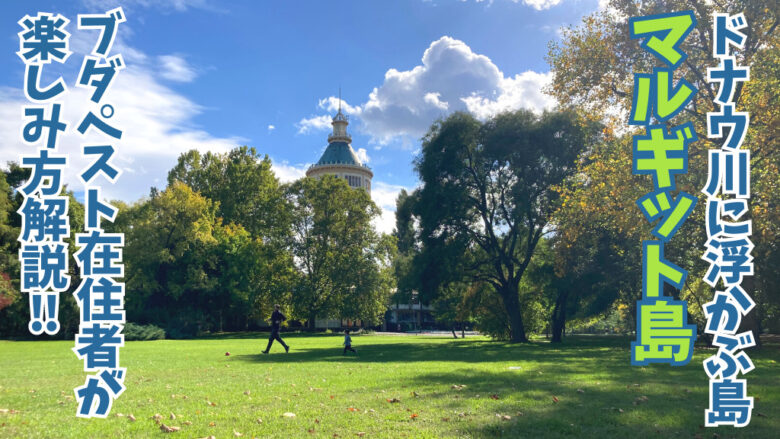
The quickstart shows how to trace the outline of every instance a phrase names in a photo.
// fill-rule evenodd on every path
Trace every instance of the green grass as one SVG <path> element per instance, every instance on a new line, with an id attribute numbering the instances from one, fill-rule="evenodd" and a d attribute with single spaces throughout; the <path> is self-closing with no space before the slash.
<path id="1" fill-rule="evenodd" d="M 142 437 L 201 437 L 234 438 L 234 430 L 250 437 L 355 438 L 360 431 L 365 437 L 390 438 L 498 437 L 693 438 L 732 437 L 775 438 L 780 430 L 780 384 L 777 377 L 780 352 L 776 343 L 749 352 L 757 368 L 748 375 L 748 394 L 757 398 L 750 427 L 703 428 L 704 411 L 708 403 L 708 382 L 700 362 L 713 351 L 698 349 L 690 365 L 677 368 L 666 366 L 630 367 L 628 357 L 629 339 L 620 337 L 569 337 L 563 345 L 550 345 L 542 340 L 524 345 L 512 345 L 476 337 L 464 340 L 418 336 L 353 336 L 359 356 L 341 357 L 341 336 L 286 335 L 292 350 L 288 355 L 276 344 L 269 356 L 260 355 L 266 334 L 237 334 L 198 340 L 129 342 L 121 351 L 121 363 L 128 368 L 125 393 L 115 402 L 109 419 L 76 419 L 73 389 L 85 382 L 81 363 L 71 351 L 72 341 L 18 342 L 0 341 L 0 408 L 19 411 L 0 415 L 0 438 Z M 164 434 L 151 418 L 158 412 L 166 425 L 182 427 L 179 432 Z M 297 414 L 293 420 L 282 417 L 285 411 Z M 453 390 L 451 385 L 466 385 L 462 390 Z M 131 423 L 128 413 L 138 419 Z M 168 420 L 172 411 L 177 419 Z M 396 397 L 400 403 L 387 402 Z"/>

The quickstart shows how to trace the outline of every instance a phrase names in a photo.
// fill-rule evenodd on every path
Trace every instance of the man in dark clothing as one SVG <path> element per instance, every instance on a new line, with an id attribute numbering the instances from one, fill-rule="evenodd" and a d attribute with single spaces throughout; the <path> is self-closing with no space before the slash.
<path id="1" fill-rule="evenodd" d="M 289 347 L 282 339 L 279 334 L 280 328 L 281 323 L 287 319 L 279 310 L 279 306 L 278 304 L 274 306 L 274 310 L 271 316 L 272 329 L 271 332 L 266 350 L 261 353 L 268 354 L 272 345 L 274 340 L 277 340 L 284 348 L 286 352 L 289 352 Z"/>

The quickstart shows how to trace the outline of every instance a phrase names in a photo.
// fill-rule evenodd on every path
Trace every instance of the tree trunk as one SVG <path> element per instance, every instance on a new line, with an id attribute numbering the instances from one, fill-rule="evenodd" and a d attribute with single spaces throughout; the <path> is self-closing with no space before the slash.
<path id="1" fill-rule="evenodd" d="M 308 329 L 312 331 L 315 330 L 315 325 L 316 317 L 313 315 L 311 315 L 308 320 L 307 323 L 307 325 Z"/>
<path id="2" fill-rule="evenodd" d="M 568 293 L 568 291 L 563 291 L 559 293 L 552 315 L 552 337 L 551 342 L 557 343 L 562 342 L 563 333 L 565 329 L 566 313 L 566 304 Z"/>
<path id="3" fill-rule="evenodd" d="M 509 318 L 510 328 L 510 342 L 515 343 L 528 342 L 525 332 L 520 305 L 518 292 L 516 287 L 509 286 L 505 286 L 501 294 L 503 301 L 505 310 Z"/>
<path id="4" fill-rule="evenodd" d="M 454 338 L 456 339 L 458 338 L 457 334 L 455 330 L 455 325 L 454 324 L 451 328 L 451 331 Z"/>
<path id="5" fill-rule="evenodd" d="M 465 340 L 465 324 L 461 323 L 460 325 L 461 333 L 461 338 L 464 338 Z"/>

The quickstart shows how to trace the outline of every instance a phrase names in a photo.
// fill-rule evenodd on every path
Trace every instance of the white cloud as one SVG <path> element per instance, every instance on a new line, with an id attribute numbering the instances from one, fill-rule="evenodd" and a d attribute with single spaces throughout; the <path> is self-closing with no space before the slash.
<path id="1" fill-rule="evenodd" d="M 164 55 L 158 57 L 159 63 L 161 69 L 160 73 L 163 78 L 173 81 L 180 82 L 192 82 L 197 75 L 195 71 L 182 56 L 174 55 Z"/>
<path id="2" fill-rule="evenodd" d="M 531 71 L 527 71 L 512 78 L 503 78 L 500 83 L 498 95 L 493 99 L 475 94 L 461 99 L 466 105 L 467 109 L 479 118 L 484 119 L 500 112 L 525 107 L 529 107 L 535 110 L 554 107 L 556 101 L 550 96 L 543 93 L 541 89 L 553 79 L 551 73 L 539 73 Z"/>
<path id="3" fill-rule="evenodd" d="M 410 139 L 417 139 L 424 135 L 433 121 L 454 111 L 467 110 L 484 119 L 502 111 L 528 108 L 537 111 L 552 107 L 555 103 L 553 99 L 543 94 L 541 90 L 551 79 L 550 74 L 530 71 L 510 77 L 505 76 L 487 56 L 475 53 L 465 42 L 446 36 L 430 43 L 422 57 L 421 64 L 403 72 L 393 68 L 386 72 L 383 83 L 373 89 L 365 103 L 353 106 L 342 101 L 342 108 L 357 119 L 357 130 L 370 135 L 375 143 L 384 144 L 393 139 L 401 139 L 404 144 L 411 147 Z M 330 115 L 322 115 L 303 119 L 298 125 L 301 133 L 313 132 L 317 129 L 327 129 L 330 124 Z M 319 107 L 334 113 L 338 105 L 338 98 L 332 96 L 319 101 Z"/>
<path id="4" fill-rule="evenodd" d="M 145 61 L 150 57 L 117 41 L 112 52 L 126 55 L 127 67 L 115 76 L 113 83 L 102 99 L 101 104 L 113 104 L 116 115 L 104 121 L 123 131 L 122 140 L 112 142 L 116 149 L 111 162 L 124 172 L 113 185 L 100 176 L 93 184 L 100 185 L 106 198 L 132 201 L 148 194 L 150 186 L 165 187 L 168 170 L 175 164 L 179 154 L 191 149 L 203 151 L 225 152 L 247 141 L 239 137 L 217 137 L 198 127 L 192 120 L 203 111 L 202 107 L 158 81 L 159 72 L 153 64 Z M 102 145 L 113 140 L 93 129 L 83 139 L 75 132 L 75 128 L 90 110 L 99 110 L 89 99 L 93 90 L 72 86 L 60 100 L 62 104 L 61 120 L 68 124 L 67 132 L 58 136 L 58 153 L 69 155 L 69 165 L 64 175 L 64 181 L 73 191 L 83 191 L 83 185 L 77 176 L 91 163 L 81 154 L 82 144 Z M 33 153 L 43 144 L 29 145 L 22 142 L 20 134 L 23 123 L 20 107 L 29 104 L 21 94 L 21 84 L 18 88 L 0 88 L 0 138 L 4 139 L 0 146 L 0 161 L 18 161 L 21 153 Z M 90 50 L 92 45 L 86 45 L 86 50 Z"/>
<path id="5" fill-rule="evenodd" d="M 269 132 L 275 130 L 276 127 L 274 125 L 270 124 L 269 124 L 267 128 Z"/>
<path id="6" fill-rule="evenodd" d="M 359 148 L 356 152 L 356 154 L 361 163 L 366 164 L 370 162 L 370 158 L 367 153 L 367 150 L 364 148 Z"/>
<path id="7" fill-rule="evenodd" d="M 524 4 L 532 7 L 537 10 L 541 10 L 548 9 L 561 3 L 562 0 L 512 0 L 516 3 L 520 1 Z"/>
<path id="8" fill-rule="evenodd" d="M 309 165 L 299 165 L 297 166 L 291 165 L 286 161 L 277 162 L 272 160 L 272 170 L 282 183 L 289 183 L 304 177 Z"/>
<path id="9" fill-rule="evenodd" d="M 299 134 L 306 134 L 314 132 L 321 131 L 330 129 L 332 120 L 331 116 L 327 115 L 321 115 L 319 116 L 313 116 L 309 118 L 304 118 L 296 124 Z"/>
<path id="10" fill-rule="evenodd" d="M 347 114 L 359 114 L 360 110 L 360 106 L 352 106 L 342 99 L 339 103 L 339 98 L 334 96 L 327 97 L 329 98 L 320 99 L 318 103 L 318 107 L 324 109 L 329 112 L 335 112 L 341 107 L 342 111 Z"/>
<path id="11" fill-rule="evenodd" d="M 379 233 L 392 233 L 395 227 L 396 198 L 402 189 L 411 190 L 401 185 L 395 185 L 379 181 L 372 181 L 371 196 L 373 200 L 381 210 L 381 214 L 373 222 L 374 226 Z"/>

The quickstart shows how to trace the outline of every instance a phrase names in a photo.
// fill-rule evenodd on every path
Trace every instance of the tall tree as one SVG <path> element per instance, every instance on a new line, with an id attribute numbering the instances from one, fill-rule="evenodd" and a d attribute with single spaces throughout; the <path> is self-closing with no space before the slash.
<path id="1" fill-rule="evenodd" d="M 345 180 L 325 175 L 320 179 L 305 178 L 292 183 L 287 192 L 288 201 L 292 207 L 293 218 L 293 232 L 290 244 L 300 275 L 300 281 L 292 297 L 293 307 L 296 315 L 306 320 L 310 328 L 314 328 L 318 317 L 341 317 L 365 320 L 375 324 L 385 309 L 393 287 L 389 264 L 395 248 L 395 237 L 381 237 L 374 231 L 371 221 L 379 214 L 379 210 L 364 190 L 350 188 Z"/>
<path id="2" fill-rule="evenodd" d="M 438 248 L 451 249 L 446 252 L 454 255 L 473 247 L 475 256 L 461 271 L 473 280 L 485 282 L 493 287 L 509 320 L 511 342 L 527 342 L 518 286 L 558 203 L 558 194 L 553 188 L 574 172 L 577 158 L 581 151 L 595 140 L 595 130 L 571 112 L 544 113 L 540 117 L 525 109 L 515 112 L 501 114 L 483 123 L 466 113 L 454 113 L 445 120 L 436 122 L 423 139 L 422 152 L 416 160 L 416 169 L 423 184 L 420 193 L 420 220 L 423 245 L 434 242 Z"/>
<path id="3" fill-rule="evenodd" d="M 745 49 L 733 49 L 737 64 L 751 67 L 751 80 L 736 86 L 733 99 L 739 111 L 747 111 L 751 114 L 750 127 L 743 148 L 751 150 L 751 216 L 753 221 L 755 277 L 745 279 L 745 287 L 753 293 L 758 306 L 743 322 L 760 332 L 755 316 L 765 314 L 763 307 L 768 302 L 779 302 L 775 261 L 780 260 L 777 232 L 780 228 L 780 190 L 777 183 L 777 173 L 780 168 L 780 154 L 775 146 L 778 136 L 778 106 L 780 102 L 777 71 L 779 49 L 777 28 L 780 23 L 780 13 L 774 0 L 739 0 L 726 2 L 698 0 L 611 0 L 607 9 L 584 18 L 580 26 L 563 29 L 561 42 L 551 43 L 548 57 L 553 75 L 550 91 L 558 100 L 584 109 L 587 114 L 608 121 L 608 133 L 615 138 L 582 163 L 580 186 L 564 197 L 573 204 L 582 204 L 582 215 L 607 226 L 614 237 L 623 237 L 637 245 L 643 238 L 648 239 L 650 227 L 636 208 L 635 200 L 649 191 L 648 179 L 630 175 L 631 151 L 630 136 L 625 134 L 626 120 L 621 115 L 627 115 L 632 102 L 633 72 L 649 72 L 661 63 L 629 37 L 627 17 L 690 10 L 696 15 L 697 25 L 680 47 L 689 56 L 675 72 L 675 77 L 683 77 L 699 90 L 692 101 L 673 121 L 692 121 L 700 140 L 690 145 L 688 174 L 677 176 L 677 187 L 691 194 L 701 194 L 696 209 L 666 248 L 667 257 L 690 271 L 688 280 L 701 278 L 709 267 L 701 258 L 706 240 L 704 213 L 707 198 L 699 192 L 706 182 L 708 160 L 707 149 L 720 148 L 720 141 L 706 138 L 706 114 L 720 109 L 713 103 L 719 84 L 707 82 L 707 68 L 718 66 L 712 55 L 712 17 L 714 12 L 744 13 L 748 24 Z M 707 301 L 694 281 L 692 287 L 687 283 L 684 291 L 668 290 L 672 296 L 693 298 L 694 306 Z M 634 298 L 641 293 L 638 281 L 634 289 Z"/>
<path id="4" fill-rule="evenodd" d="M 262 236 L 268 239 L 281 239 L 289 233 L 289 211 L 284 202 L 284 194 L 278 180 L 271 169 L 271 161 L 267 155 L 261 158 L 255 149 L 243 146 L 222 154 L 209 152 L 202 154 L 194 149 L 181 155 L 176 165 L 168 174 L 169 185 L 176 181 L 181 181 L 203 196 L 218 203 L 216 207 L 216 216 L 222 218 L 225 224 L 232 223 L 239 224 L 254 236 Z"/>

